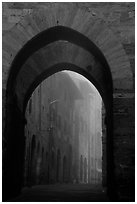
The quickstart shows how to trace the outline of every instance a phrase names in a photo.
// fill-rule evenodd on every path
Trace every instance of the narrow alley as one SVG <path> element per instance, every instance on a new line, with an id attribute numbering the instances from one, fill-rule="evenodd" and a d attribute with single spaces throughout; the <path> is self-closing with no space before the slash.
<path id="1" fill-rule="evenodd" d="M 135 201 L 135 2 L 2 2 L 2 201 L 71 201 L 98 201 Z"/>

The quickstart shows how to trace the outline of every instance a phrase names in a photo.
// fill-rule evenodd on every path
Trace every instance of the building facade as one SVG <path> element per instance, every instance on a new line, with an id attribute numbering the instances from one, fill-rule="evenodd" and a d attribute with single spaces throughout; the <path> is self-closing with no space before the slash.
<path id="1" fill-rule="evenodd" d="M 58 72 L 45 80 L 39 85 L 33 93 L 27 105 L 26 114 L 27 124 L 25 128 L 26 142 L 25 167 L 25 185 L 47 184 L 54 183 L 101 183 L 102 177 L 98 171 L 102 172 L 102 167 L 97 165 L 102 162 L 101 137 L 98 133 L 101 129 L 101 106 L 98 106 L 97 100 L 101 102 L 101 97 L 97 96 L 88 83 L 78 79 L 77 80 L 66 73 L 62 72 Z M 92 93 L 92 99 L 90 99 L 88 95 Z M 84 92 L 88 88 L 90 92 Z M 94 126 L 98 122 L 98 127 Z M 96 111 L 96 104 L 98 108 Z"/>
<path id="2" fill-rule="evenodd" d="M 78 72 L 85 76 L 94 84 L 101 95 L 106 108 L 105 129 L 107 138 L 103 141 L 106 145 L 105 151 L 107 167 L 107 193 L 112 200 L 135 201 L 135 2 L 62 2 L 3 2 L 2 5 L 2 50 L 2 104 L 3 152 L 3 200 L 6 200 L 14 196 L 19 194 L 22 188 L 25 141 L 24 129 L 26 121 L 24 115 L 24 110 L 30 96 L 38 84 L 48 76 L 56 72 L 64 69 L 64 64 L 69 70 Z"/>

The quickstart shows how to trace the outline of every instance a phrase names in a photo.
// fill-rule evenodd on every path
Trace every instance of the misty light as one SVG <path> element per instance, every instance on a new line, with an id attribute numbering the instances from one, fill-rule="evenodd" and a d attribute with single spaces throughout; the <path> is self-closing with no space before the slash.
<path id="1" fill-rule="evenodd" d="M 69 183 L 76 184 L 74 183 L 85 184 L 97 184 L 102 185 L 102 99 L 99 93 L 93 84 L 83 76 L 75 72 L 65 70 L 65 71 L 58 72 L 45 79 L 34 91 L 27 105 L 26 112 L 27 124 L 25 128 L 26 141 L 26 150 L 25 179 L 26 185 L 29 181 L 34 185 L 40 184 L 61 183 Z M 27 164 L 29 160 L 32 164 Z M 28 151 L 29 147 L 31 151 Z M 28 176 L 28 171 L 30 172 Z"/>

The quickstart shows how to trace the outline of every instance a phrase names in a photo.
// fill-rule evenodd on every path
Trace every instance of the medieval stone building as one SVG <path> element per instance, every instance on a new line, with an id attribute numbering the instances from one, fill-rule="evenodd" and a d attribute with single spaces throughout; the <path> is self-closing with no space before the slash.
<path id="1" fill-rule="evenodd" d="M 66 73 L 59 72 L 48 78 L 39 85 L 33 93 L 28 103 L 25 116 L 27 121 L 25 129 L 26 143 L 25 164 L 24 185 L 26 186 L 39 184 L 60 183 L 98 183 L 102 184 L 102 169 L 100 165 L 102 162 L 102 152 L 101 148 L 102 132 L 101 105 L 102 101 L 97 91 L 87 81 L 83 81 L 71 77 Z M 92 99 L 89 101 L 89 95 L 92 94 Z M 96 110 L 96 105 L 99 109 Z M 97 105 L 98 102 L 101 106 Z M 78 82 L 79 86 L 76 85 Z"/>
<path id="2" fill-rule="evenodd" d="M 135 147 L 134 143 L 135 139 L 134 97 L 135 85 L 135 64 L 135 3 L 133 2 L 117 3 L 109 2 L 62 3 L 43 2 L 39 3 L 17 2 L 2 3 L 3 10 L 2 12 L 3 18 L 2 27 L 3 33 L 2 44 L 3 54 L 2 64 L 3 72 L 2 80 L 3 114 L 2 122 L 3 132 L 3 200 L 6 200 L 19 194 L 24 184 L 24 175 L 25 137 L 25 131 L 26 121 L 25 114 L 27 105 L 33 92 L 41 82 L 57 72 L 64 70 L 68 70 L 77 72 L 86 77 L 96 87 L 102 98 L 106 113 L 103 119 L 104 126 L 103 131 L 106 135 L 103 141 L 105 145 L 101 146 L 106 157 L 102 167 L 103 170 L 106 164 L 106 182 L 107 194 L 110 200 L 134 201 L 134 192 L 135 168 L 134 170 Z M 38 141 L 37 154 L 45 154 L 44 150 L 40 149 L 42 141 Z M 43 124 L 39 119 L 35 130 L 40 131 L 38 128 L 43 128 Z M 34 148 L 36 139 L 36 135 L 34 134 L 32 145 Z M 44 113 L 48 109 L 39 112 Z M 57 154 L 60 159 L 60 151 Z M 31 101 L 29 107 L 31 112 Z M 54 105 L 60 104 L 56 102 Z M 37 172 L 40 172 L 38 167 Z"/>

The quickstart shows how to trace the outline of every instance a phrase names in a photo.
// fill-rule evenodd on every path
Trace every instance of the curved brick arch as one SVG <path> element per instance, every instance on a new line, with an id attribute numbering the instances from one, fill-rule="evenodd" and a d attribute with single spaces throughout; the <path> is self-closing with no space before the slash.
<path id="1" fill-rule="evenodd" d="M 7 82 L 12 64 L 14 59 L 25 44 L 35 36 L 41 32 L 55 26 L 64 26 L 79 32 L 91 41 L 100 49 L 108 63 L 113 79 L 113 92 L 115 92 L 113 99 L 113 119 L 108 118 L 107 123 L 114 123 L 109 129 L 107 140 L 107 161 L 110 165 L 108 168 L 109 173 L 108 178 L 108 185 L 113 193 L 114 184 L 112 180 L 113 174 L 110 170 L 115 171 L 116 183 L 118 180 L 118 186 L 121 186 L 121 174 L 119 175 L 122 165 L 129 168 L 125 177 L 125 181 L 134 179 L 134 171 L 129 169 L 134 169 L 133 158 L 135 157 L 129 153 L 129 149 L 134 150 L 134 88 L 132 85 L 134 81 L 134 76 L 132 80 L 131 69 L 134 75 L 134 16 L 132 16 L 134 12 L 134 5 L 119 3 L 118 4 L 112 3 L 102 3 L 91 3 L 86 6 L 84 2 L 80 7 L 80 3 L 75 4 L 73 3 L 44 3 L 40 7 L 38 2 L 31 9 L 31 3 L 22 3 L 22 5 L 19 9 L 15 6 L 8 8 L 4 17 L 3 26 L 3 91 L 3 110 L 4 144 L 4 155 L 6 151 L 6 158 L 4 162 L 8 166 L 4 167 L 4 176 L 3 182 L 4 186 L 3 193 L 4 194 L 3 199 L 8 199 L 20 192 L 22 180 L 22 163 L 24 156 L 24 127 L 25 121 L 17 106 L 18 105 L 17 101 L 9 102 L 10 109 L 6 110 L 5 99 L 5 90 L 7 90 Z M 132 192 L 132 185 L 128 185 L 125 189 L 125 193 L 126 197 L 130 186 Z M 31 65 L 38 65 L 33 57 Z M 35 69 L 31 69 L 32 77 L 34 73 Z M 112 151 L 114 151 L 114 160 L 112 156 Z M 115 169 L 113 167 L 113 161 L 114 161 Z M 20 2 L 16 4 L 20 6 Z M 129 60 L 130 60 L 131 66 L 130 68 Z M 5 126 L 5 119 L 6 121 L 6 129 Z M 114 142 L 114 149 L 112 144 Z M 114 200 L 116 199 L 114 195 Z"/>
<path id="2" fill-rule="evenodd" d="M 23 104 L 23 112 L 25 112 L 28 101 L 29 100 L 31 95 L 39 84 L 47 78 L 53 74 L 64 70 L 69 70 L 76 72 L 80 74 L 86 78 L 96 87 L 100 94 L 102 98 L 104 103 L 107 110 L 109 109 L 108 104 L 109 106 L 108 98 L 107 98 L 105 93 L 104 93 L 102 88 L 100 84 L 95 80 L 94 76 L 90 75 L 80 67 L 79 68 L 76 64 L 66 63 L 67 62 L 63 63 L 64 62 L 56 64 L 55 64 L 51 67 L 49 67 L 38 76 L 37 76 L 35 80 L 31 85 L 25 94 Z"/>
<path id="3" fill-rule="evenodd" d="M 90 26 L 87 21 L 88 28 L 85 23 L 83 28 L 79 24 L 81 22 L 81 15 L 83 16 L 85 12 L 78 9 L 78 14 L 76 11 L 74 18 L 74 23 L 71 15 L 71 20 L 67 20 L 67 17 L 61 18 L 66 20 L 67 23 L 58 26 L 52 23 L 50 26 L 46 26 L 45 23 L 50 22 L 47 18 L 47 21 L 40 19 L 41 24 L 35 20 L 41 18 L 41 12 L 38 14 L 37 12 L 32 13 L 32 16 L 27 16 L 8 33 L 4 36 L 4 53 L 8 53 L 6 56 L 4 63 L 5 63 L 5 67 L 9 68 L 11 65 L 11 69 L 9 73 L 9 82 L 7 88 L 7 114 L 6 129 L 5 134 L 8 139 L 8 144 L 15 146 L 19 140 L 24 144 L 24 127 L 25 123 L 24 116 L 19 106 L 19 102 L 16 93 L 14 96 L 14 91 L 16 83 L 17 77 L 21 70 L 23 65 L 30 56 L 42 47 L 44 47 L 43 42 L 47 45 L 53 42 L 61 40 L 70 42 L 79 46 L 86 50 L 91 56 L 93 55 L 100 62 L 102 66 L 98 69 L 99 73 L 95 71 L 94 80 L 99 79 L 99 75 L 102 75 L 101 79 L 105 85 L 101 87 L 103 92 L 104 90 L 108 105 L 107 112 L 107 133 L 108 137 L 107 141 L 109 144 L 107 151 L 109 152 L 107 155 L 108 164 L 109 164 L 107 168 L 108 176 L 107 180 L 108 192 L 113 193 L 112 187 L 113 173 L 113 163 L 112 132 L 112 120 L 109 119 L 112 118 L 112 80 L 111 75 L 108 64 L 103 54 L 100 49 L 96 46 L 95 42 L 89 39 L 84 32 L 85 31 L 89 32 L 89 28 Z M 16 158 L 14 150 L 11 151 L 8 147 L 8 155 L 11 160 L 8 164 L 10 169 L 11 162 L 14 160 L 16 162 L 19 158 L 23 158 L 24 145 L 20 145 L 23 148 L 17 150 L 19 151 L 20 157 Z M 22 164 L 20 164 L 20 169 L 16 171 L 19 173 L 19 187 L 15 183 L 16 193 L 20 190 L 22 182 Z M 12 173 L 16 167 L 6 174 L 8 174 L 6 178 L 10 178 Z M 14 178 L 12 178 L 11 183 L 8 187 L 10 191 L 10 185 L 13 185 L 14 181 Z M 34 69 L 31 69 L 31 76 L 35 75 Z M 47 13 L 42 11 L 44 16 L 46 18 Z M 61 15 L 57 7 L 58 15 Z M 87 72 L 92 76 L 89 69 Z M 27 77 L 27 72 L 24 76 Z M 20 89 L 21 93 L 24 90 Z M 77 18 L 80 19 L 79 23 Z M 14 62 L 12 61 L 15 56 Z M 92 21 L 92 25 L 95 23 Z M 21 82 L 18 84 L 21 85 Z M 6 35 L 8 38 L 6 39 Z M 19 30 L 18 25 L 20 28 Z M 36 74 L 39 75 L 39 73 Z M 17 136 L 20 135 L 20 137 Z"/>
<path id="4" fill-rule="evenodd" d="M 29 87 L 34 87 L 33 84 L 37 84 L 37 77 L 39 80 L 39 84 L 43 79 L 44 81 L 43 74 L 45 72 L 54 74 L 53 73 L 53 67 L 55 67 L 55 71 L 59 71 L 61 66 L 61 70 L 64 69 L 69 69 L 75 71 L 77 71 L 77 67 L 81 68 L 81 72 L 85 73 L 93 79 L 92 82 L 96 81 L 96 86 L 102 88 L 99 88 L 99 91 L 104 91 L 102 94 L 107 95 L 108 88 L 104 79 L 108 77 L 104 75 L 104 70 L 100 63 L 91 54 L 84 49 L 76 45 L 62 41 L 56 41 L 43 48 L 42 48 L 29 57 L 28 59 L 21 68 L 21 69 L 18 74 L 16 81 L 15 91 L 18 97 L 20 102 L 19 103 L 21 106 L 21 110 L 23 107 L 24 97 L 28 91 Z M 89 65 L 92 69 L 90 73 L 87 68 Z M 109 89 L 111 85 L 111 83 L 108 79 Z"/>
<path id="5" fill-rule="evenodd" d="M 86 37 L 80 33 L 74 30 L 67 27 L 61 26 L 56 26 L 43 31 L 30 40 L 18 53 L 15 58 L 12 64 L 8 80 L 7 89 L 7 98 L 9 102 L 14 95 L 14 92 L 17 97 L 17 90 L 15 89 L 17 81 L 19 81 L 18 86 L 21 91 L 18 91 L 19 95 L 23 94 L 27 91 L 26 88 L 27 83 L 22 83 L 22 78 L 26 78 L 30 77 L 30 82 L 32 77 L 32 83 L 35 79 L 36 75 L 39 75 L 43 68 L 51 66 L 50 62 L 50 58 L 46 56 L 50 64 L 44 64 L 39 60 L 41 62 L 37 64 L 37 68 L 34 61 L 33 66 L 29 65 L 30 69 L 25 64 L 28 58 L 31 58 L 36 51 L 40 52 L 40 48 L 47 47 L 48 51 L 52 57 L 52 61 L 56 64 L 62 62 L 64 59 L 67 62 L 71 63 L 75 62 L 76 65 L 80 63 L 85 66 L 81 69 L 87 69 L 88 73 L 94 77 L 102 87 L 102 91 L 104 91 L 104 95 L 111 100 L 112 96 L 112 80 L 110 70 L 107 61 L 102 53 L 95 44 Z M 73 55 L 77 51 L 77 53 L 81 53 L 81 56 L 78 58 L 77 62 L 76 64 L 75 60 L 68 61 L 69 57 L 63 51 L 63 47 L 61 47 L 62 41 L 66 41 L 70 44 L 71 43 L 78 46 L 77 50 L 73 48 L 69 55 Z M 97 62 L 102 66 L 95 65 L 96 63 L 91 66 L 90 62 L 93 61 L 89 58 L 93 58 L 95 57 Z M 54 44 L 50 49 L 50 44 L 55 43 L 55 49 L 56 47 L 56 40 L 58 49 L 54 53 Z M 24 63 L 26 67 L 22 73 Z M 23 98 L 18 96 L 21 100 L 23 103 Z M 80 47 L 85 50 L 81 52 Z M 83 63 L 84 62 L 89 62 L 89 64 Z M 31 70 L 29 75 L 28 70 Z M 56 52 L 58 55 L 60 56 L 56 56 Z M 60 53 L 64 53 L 61 56 Z M 39 55 L 40 58 L 41 60 L 41 55 Z M 21 76 L 19 79 L 18 75 Z M 83 59 L 83 62 L 80 60 Z M 34 58 L 35 59 L 36 55 Z M 90 57 L 89 56 L 90 53 Z"/>
<path id="6" fill-rule="evenodd" d="M 6 82 L 9 74 L 10 66 L 14 58 L 19 51 L 22 47 L 24 45 L 31 39 L 36 35 L 42 31 L 55 26 L 59 25 L 68 27 L 80 32 L 86 36 L 101 50 L 105 57 L 109 65 L 112 75 L 113 80 L 114 88 L 118 89 L 120 85 L 120 87 L 124 89 L 132 87 L 132 79 L 131 81 L 132 76 L 130 68 L 130 64 L 128 59 L 122 46 L 116 38 L 112 32 L 105 24 L 103 20 L 91 15 L 91 13 L 83 9 L 66 5 L 65 7 L 56 3 L 52 7 L 48 8 L 41 9 L 35 10 L 29 15 L 27 15 L 14 26 L 9 32 L 4 34 L 3 39 L 3 55 L 4 53 L 3 62 L 3 66 L 5 77 Z"/>

